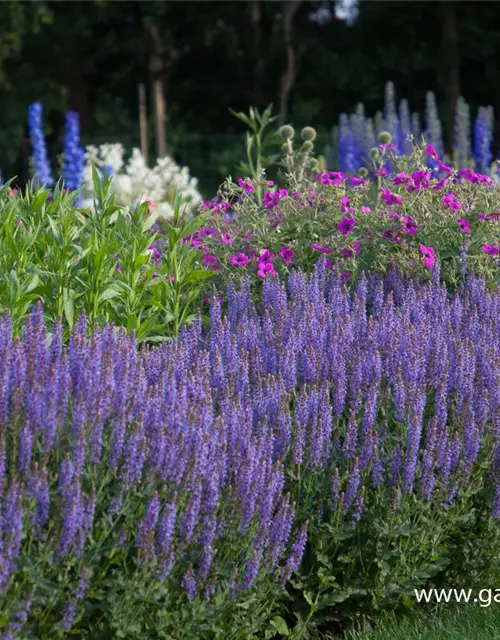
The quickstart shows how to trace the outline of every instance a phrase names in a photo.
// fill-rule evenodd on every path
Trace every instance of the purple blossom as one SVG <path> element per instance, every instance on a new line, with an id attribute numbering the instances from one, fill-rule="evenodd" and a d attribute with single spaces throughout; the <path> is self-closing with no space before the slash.
<path id="1" fill-rule="evenodd" d="M 337 228 L 343 236 L 350 234 L 353 230 L 355 225 L 355 221 L 354 220 L 350 218 L 344 217 L 341 221 L 337 226 Z"/>
<path id="2" fill-rule="evenodd" d="M 308 522 L 305 522 L 302 527 L 299 534 L 293 544 L 288 558 L 281 572 L 280 581 L 283 587 L 287 583 L 294 572 L 300 567 L 306 546 L 308 534 Z"/>
<path id="3" fill-rule="evenodd" d="M 238 253 L 238 254 L 231 256 L 229 260 L 229 263 L 234 266 L 244 266 L 249 263 L 249 259 L 247 255 L 243 253 Z"/>

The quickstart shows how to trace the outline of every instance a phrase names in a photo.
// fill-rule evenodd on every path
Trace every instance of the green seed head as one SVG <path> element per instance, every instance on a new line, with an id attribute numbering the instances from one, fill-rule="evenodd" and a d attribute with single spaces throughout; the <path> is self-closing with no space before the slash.
<path id="1" fill-rule="evenodd" d="M 281 128 L 280 126 L 279 133 L 283 140 L 289 140 L 293 138 L 295 134 L 295 132 L 292 126 L 290 125 L 283 125 Z"/>
<path id="2" fill-rule="evenodd" d="M 313 148 L 313 142 L 309 140 L 305 140 L 302 145 L 302 147 L 303 151 L 307 152 L 311 152 Z"/>
<path id="3" fill-rule="evenodd" d="M 302 140 L 307 141 L 314 141 L 316 138 L 316 131 L 313 127 L 307 126 L 302 129 L 301 134 Z"/>
<path id="4" fill-rule="evenodd" d="M 387 145 L 391 144 L 392 140 L 392 137 L 390 133 L 386 131 L 382 131 L 379 135 L 379 144 L 383 145 Z"/>
<path id="5" fill-rule="evenodd" d="M 291 153 L 291 151 L 288 144 L 286 143 L 282 145 L 281 149 L 283 154 L 286 155 L 290 153 Z"/>
<path id="6" fill-rule="evenodd" d="M 372 160 L 375 160 L 379 158 L 380 157 L 380 153 L 378 148 L 374 147 L 370 150 L 370 156 Z"/>
<path id="7" fill-rule="evenodd" d="M 364 167 L 362 167 L 358 169 L 358 176 L 361 178 L 366 178 L 368 175 L 368 170 Z"/>

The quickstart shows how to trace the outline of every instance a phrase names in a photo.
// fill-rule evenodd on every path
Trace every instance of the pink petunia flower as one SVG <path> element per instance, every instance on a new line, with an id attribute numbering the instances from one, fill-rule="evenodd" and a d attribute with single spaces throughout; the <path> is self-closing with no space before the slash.
<path id="1" fill-rule="evenodd" d="M 320 252 L 324 254 L 329 255 L 332 253 L 331 249 L 317 244 L 312 244 L 311 247 L 314 250 Z"/>
<path id="2" fill-rule="evenodd" d="M 433 248 L 424 246 L 425 245 L 420 245 L 420 250 L 423 256 L 424 260 L 424 264 L 427 269 L 431 269 L 435 262 L 435 252 Z"/>
<path id="3" fill-rule="evenodd" d="M 482 219 L 486 220 L 487 221 L 496 220 L 500 220 L 500 214 L 496 213 L 495 213 L 488 215 L 481 212 L 478 212 L 478 216 Z"/>
<path id="4" fill-rule="evenodd" d="M 410 181 L 410 177 L 404 172 L 400 172 L 394 177 L 393 182 L 394 185 L 406 184 Z"/>
<path id="5" fill-rule="evenodd" d="M 221 242 L 224 244 L 229 245 L 233 243 L 234 241 L 234 239 L 226 232 L 221 232 L 220 237 Z"/>
<path id="6" fill-rule="evenodd" d="M 460 218 L 461 219 L 457 219 L 457 223 L 461 231 L 465 233 L 471 233 L 471 231 L 470 226 L 468 221 Z"/>
<path id="7" fill-rule="evenodd" d="M 255 191 L 254 187 L 253 186 L 250 181 L 239 178 L 238 181 L 238 186 L 246 193 L 251 193 Z"/>
<path id="8" fill-rule="evenodd" d="M 387 241 L 391 242 L 395 244 L 400 244 L 402 240 L 401 237 L 400 233 L 395 229 L 388 229 L 382 232 L 382 238 Z"/>
<path id="9" fill-rule="evenodd" d="M 356 177 L 351 176 L 349 179 L 352 185 L 352 186 L 356 187 L 359 186 L 363 186 L 365 185 L 367 181 L 364 179 Z"/>
<path id="10" fill-rule="evenodd" d="M 493 246 L 489 244 L 484 244 L 482 247 L 482 251 L 491 256 L 495 256 L 498 255 L 500 251 L 498 247 Z"/>
<path id="11" fill-rule="evenodd" d="M 244 266 L 249 263 L 249 259 L 247 255 L 243 253 L 238 253 L 238 254 L 231 256 L 229 260 L 229 263 L 234 266 Z"/>
<path id="12" fill-rule="evenodd" d="M 402 219 L 403 229 L 403 233 L 415 236 L 418 225 L 415 221 L 411 216 L 407 216 Z"/>
<path id="13" fill-rule="evenodd" d="M 341 221 L 337 226 L 337 228 L 341 233 L 343 236 L 347 235 L 353 231 L 355 225 L 355 221 L 354 220 L 350 218 L 344 217 Z"/>
<path id="14" fill-rule="evenodd" d="M 348 258 L 352 258 L 360 253 L 360 242 L 353 242 L 347 247 L 342 248 L 338 251 L 345 257 Z"/>
<path id="15" fill-rule="evenodd" d="M 338 186 L 342 184 L 345 180 L 345 175 L 341 172 L 329 172 L 323 171 L 316 175 L 315 179 L 321 183 L 326 186 Z"/>
<path id="16" fill-rule="evenodd" d="M 428 247 L 424 245 L 420 245 L 420 250 L 423 256 L 433 256 L 435 255 L 435 251 L 432 247 Z"/>
<path id="17" fill-rule="evenodd" d="M 452 211 L 457 211 L 461 208 L 461 204 L 453 193 L 452 193 L 445 195 L 442 201 L 442 206 L 449 208 Z"/>
<path id="18" fill-rule="evenodd" d="M 415 171 L 412 175 L 413 184 L 417 190 L 424 188 L 429 188 L 430 184 L 430 173 L 427 171 Z"/>
<path id="19" fill-rule="evenodd" d="M 216 256 L 210 255 L 206 255 L 203 257 L 203 261 L 207 268 L 211 270 L 218 271 L 220 270 L 220 266 L 218 265 Z"/>
<path id="20" fill-rule="evenodd" d="M 272 260 L 274 256 L 273 255 L 268 249 L 261 249 L 258 253 L 260 263 L 261 262 L 266 262 Z"/>
<path id="21" fill-rule="evenodd" d="M 202 228 L 197 232 L 199 236 L 200 237 L 204 237 L 216 234 L 218 229 L 214 228 Z"/>
<path id="22" fill-rule="evenodd" d="M 398 196 L 394 194 L 387 189 L 383 188 L 381 192 L 382 192 L 382 198 L 385 203 L 390 206 L 399 205 L 403 204 L 402 203 L 402 199 Z"/>
<path id="23" fill-rule="evenodd" d="M 258 265 L 257 275 L 261 278 L 265 278 L 269 276 L 276 276 L 277 274 L 271 262 L 260 262 Z"/>
<path id="24" fill-rule="evenodd" d="M 341 212 L 344 213 L 347 211 L 350 201 L 348 197 L 344 196 L 341 200 Z"/>
<path id="25" fill-rule="evenodd" d="M 453 173 L 453 169 L 450 167 L 446 165 L 441 162 L 438 162 L 438 167 L 439 171 L 440 171 L 448 175 L 454 174 Z"/>
<path id="26" fill-rule="evenodd" d="M 279 255 L 282 261 L 286 264 L 291 264 L 294 262 L 295 258 L 294 259 L 295 254 L 293 250 L 286 246 L 284 246 L 280 251 Z"/>
<path id="27" fill-rule="evenodd" d="M 430 144 L 429 144 L 426 146 L 425 153 L 428 155 L 434 160 L 438 160 L 438 157 L 437 152 L 434 146 Z"/>

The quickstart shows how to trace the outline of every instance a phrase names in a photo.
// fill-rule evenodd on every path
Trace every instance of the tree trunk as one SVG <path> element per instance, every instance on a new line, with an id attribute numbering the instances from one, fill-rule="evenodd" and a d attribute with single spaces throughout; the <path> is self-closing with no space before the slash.
<path id="1" fill-rule="evenodd" d="M 72 50 L 68 56 L 67 75 L 67 81 L 68 95 L 67 102 L 69 111 L 75 111 L 79 114 L 80 126 L 82 133 L 87 132 L 90 124 L 91 114 L 88 79 L 85 74 L 82 61 L 82 57 L 77 50 Z"/>
<path id="2" fill-rule="evenodd" d="M 302 1 L 303 0 L 289 0 L 284 3 L 283 30 L 285 47 L 287 60 L 287 64 L 281 79 L 281 84 L 279 104 L 279 124 L 282 125 L 286 123 L 288 115 L 288 110 L 289 96 L 295 82 L 296 77 L 295 58 L 295 51 L 292 42 L 292 29 L 293 19 Z"/>
<path id="3" fill-rule="evenodd" d="M 253 92 L 251 103 L 258 106 L 263 106 L 263 86 L 265 59 L 262 54 L 262 30 L 261 26 L 262 16 L 261 0 L 252 0 L 252 6 L 251 19 L 253 35 L 253 57 L 254 61 L 253 78 Z"/>
<path id="4" fill-rule="evenodd" d="M 145 84 L 141 83 L 138 85 L 139 103 L 139 120 L 140 130 L 141 150 L 146 166 L 148 163 L 148 140 L 147 117 L 146 88 L 145 90 Z"/>
<path id="5" fill-rule="evenodd" d="M 459 39 L 457 25 L 456 7 L 458 3 L 448 0 L 441 0 L 442 22 L 442 41 L 443 83 L 445 88 L 446 116 L 446 142 L 448 151 L 452 150 L 453 142 L 454 121 L 457 103 L 461 93 L 460 70 Z"/>
<path id="6" fill-rule="evenodd" d="M 155 110 L 156 158 L 163 158 L 166 154 L 165 110 L 165 67 L 163 57 L 163 46 L 161 37 L 157 26 L 151 26 L 150 31 L 152 46 L 149 62 L 149 67 L 151 78 L 153 85 L 153 91 Z"/>

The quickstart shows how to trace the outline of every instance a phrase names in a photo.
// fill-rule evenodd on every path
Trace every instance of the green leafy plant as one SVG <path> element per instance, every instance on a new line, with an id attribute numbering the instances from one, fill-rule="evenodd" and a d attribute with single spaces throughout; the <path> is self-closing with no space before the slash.
<path id="1" fill-rule="evenodd" d="M 62 193 L 57 185 L 53 193 L 28 187 L 24 194 L 12 194 L 7 184 L 0 191 L 0 307 L 10 312 L 14 329 L 18 333 L 33 305 L 38 301 L 43 302 L 45 318 L 51 323 L 61 316 L 65 323 L 67 337 L 82 309 L 86 313 L 90 329 L 110 321 L 135 333 L 139 342 L 164 340 L 178 334 L 179 327 L 195 318 L 196 303 L 202 292 L 202 283 L 214 274 L 201 268 L 199 253 L 182 241 L 202 225 L 207 217 L 201 216 L 187 222 L 181 214 L 181 197 L 175 196 L 175 215 L 171 223 L 166 223 L 168 241 L 165 252 L 160 261 L 152 259 L 153 245 L 164 237 L 158 230 L 153 231 L 156 219 L 148 214 L 147 203 L 132 210 L 117 205 L 107 177 L 102 178 L 94 167 L 95 206 L 88 210 L 76 208 L 77 194 Z"/>
<path id="2" fill-rule="evenodd" d="M 248 116 L 242 112 L 236 112 L 230 109 L 231 113 L 245 124 L 250 129 L 246 133 L 246 142 L 245 147 L 247 160 L 239 165 L 238 170 L 245 176 L 249 176 L 258 181 L 262 180 L 265 170 L 271 165 L 276 162 L 279 157 L 276 153 L 270 155 L 269 150 L 276 146 L 279 142 L 279 136 L 275 130 L 268 131 L 271 124 L 277 120 L 277 116 L 272 116 L 272 105 L 269 105 L 261 115 L 256 108 L 250 107 Z M 259 202 L 261 201 L 262 191 L 259 186 L 256 194 Z"/>

